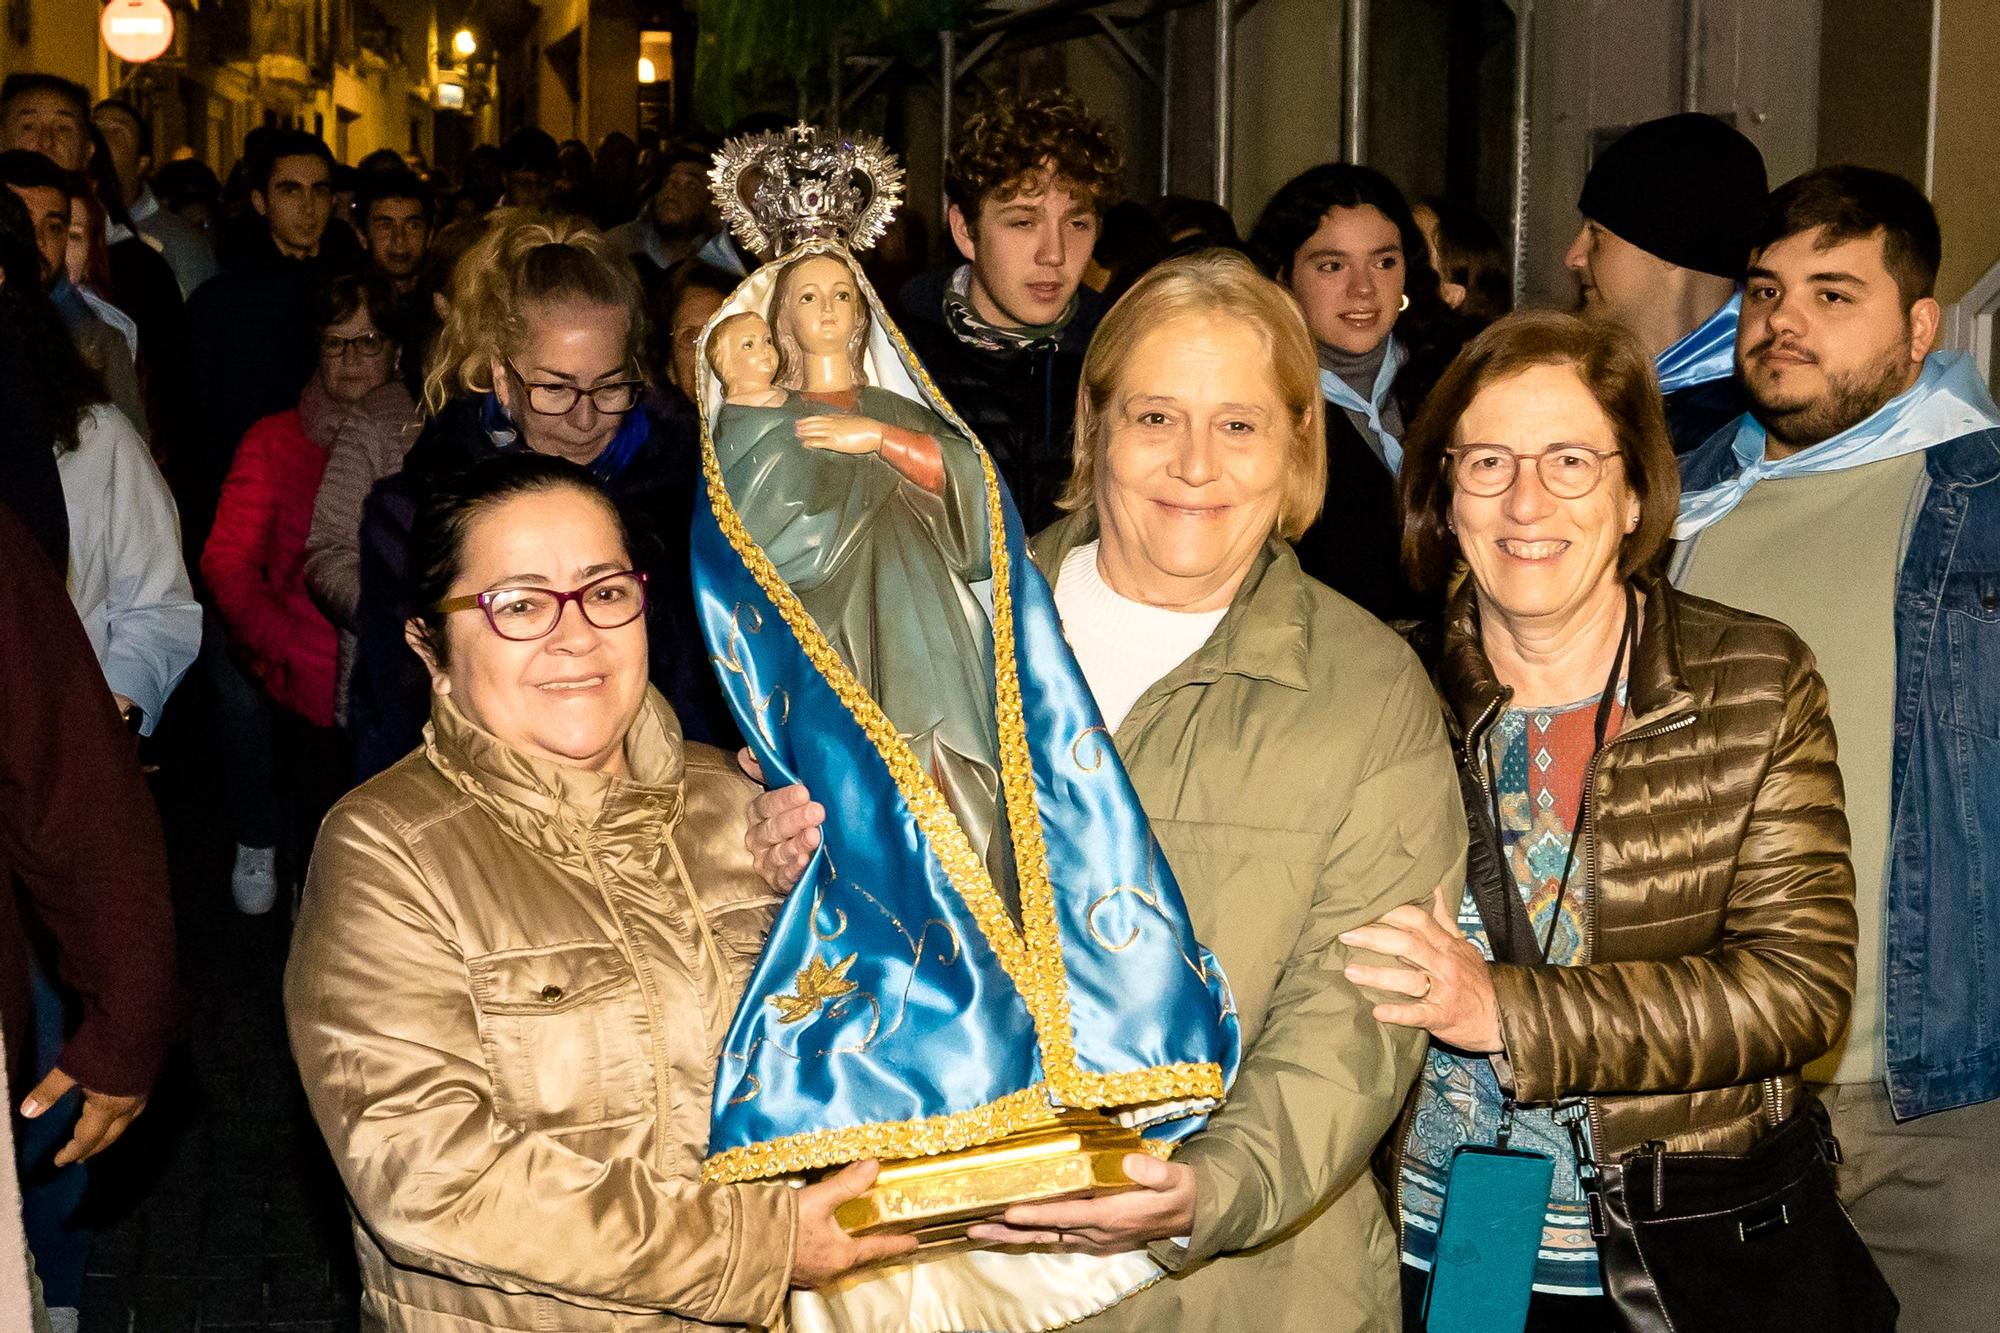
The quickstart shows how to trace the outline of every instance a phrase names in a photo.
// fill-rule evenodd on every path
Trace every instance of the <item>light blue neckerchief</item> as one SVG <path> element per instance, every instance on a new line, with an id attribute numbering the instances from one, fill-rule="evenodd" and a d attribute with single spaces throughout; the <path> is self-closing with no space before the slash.
<path id="1" fill-rule="evenodd" d="M 1731 299 L 1701 324 L 1657 356 L 1656 370 L 1662 395 L 1732 375 L 1734 368 L 1734 353 L 1742 296 L 1740 289 Z"/>
<path id="2" fill-rule="evenodd" d="M 1364 414 L 1370 429 L 1380 442 L 1382 458 L 1392 475 L 1398 474 L 1403 455 L 1402 443 L 1382 424 L 1381 409 L 1386 402 L 1395 377 L 1405 358 L 1401 344 L 1391 335 L 1368 401 L 1364 401 L 1340 376 L 1324 367 L 1319 371 L 1323 397 L 1339 406 Z"/>
<path id="3" fill-rule="evenodd" d="M 734 248 L 729 243 L 728 233 L 726 228 L 712 237 L 699 248 L 696 258 L 702 263 L 739 277 L 747 277 L 748 273 Z"/>
<path id="4" fill-rule="evenodd" d="M 1854 427 L 1780 461 L 1766 458 L 1766 430 L 1749 414 L 1739 419 L 1731 449 L 1739 471 L 1708 489 L 1683 494 L 1673 538 L 1684 541 L 1729 513 L 1757 481 L 1837 471 L 1921 451 L 1980 430 L 2000 428 L 2000 411 L 1971 360 L 1960 353 L 1939 353 L 1929 356 L 1917 383 Z"/>

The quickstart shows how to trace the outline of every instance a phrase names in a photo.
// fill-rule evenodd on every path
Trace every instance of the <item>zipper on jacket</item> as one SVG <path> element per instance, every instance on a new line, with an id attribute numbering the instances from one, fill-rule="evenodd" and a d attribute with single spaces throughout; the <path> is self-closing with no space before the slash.
<path id="1" fill-rule="evenodd" d="M 1762 1099 L 1764 1103 L 1770 1128 L 1779 1128 L 1783 1123 L 1783 1110 L 1782 1089 L 1777 1076 L 1771 1076 L 1762 1081 Z"/>
<path id="2" fill-rule="evenodd" d="M 1484 762 L 1474 762 L 1483 744 L 1485 731 L 1489 728 L 1498 712 L 1513 697 L 1511 688 L 1504 686 L 1467 730 L 1461 749 L 1461 762 L 1474 770 L 1482 792 L 1490 808 L 1493 804 L 1494 798 L 1487 766 Z M 1494 832 L 1497 838 L 1500 832 L 1497 826 Z"/>
<path id="3" fill-rule="evenodd" d="M 1592 826 L 1595 780 L 1603 754 L 1616 744 L 1653 738 L 1695 724 L 1696 714 L 1688 713 L 1670 721 L 1611 738 L 1591 759 L 1586 769 L 1582 807 L 1583 817 L 1576 835 L 1585 838 L 1582 890 L 1582 905 L 1585 917 L 1585 944 L 1580 964 L 1590 962 L 1597 952 L 1597 917 L 1594 887 L 1596 876 L 1596 842 Z M 1604 1139 L 1601 1108 L 1597 1098 L 1586 1095 L 1584 1101 L 1593 1154 L 1601 1152 Z"/>
<path id="4" fill-rule="evenodd" d="M 671 1134 L 668 1118 L 671 1102 L 663 1054 L 666 1036 L 663 1011 L 649 970 L 644 964 L 632 940 L 624 917 L 603 878 L 594 841 L 588 828 L 579 826 L 578 836 L 592 880 L 617 929 L 620 948 L 638 983 L 647 1011 L 651 1038 L 649 1056 L 652 1067 L 656 1099 L 655 1132 L 655 1166 L 665 1169 L 665 1155 Z"/>

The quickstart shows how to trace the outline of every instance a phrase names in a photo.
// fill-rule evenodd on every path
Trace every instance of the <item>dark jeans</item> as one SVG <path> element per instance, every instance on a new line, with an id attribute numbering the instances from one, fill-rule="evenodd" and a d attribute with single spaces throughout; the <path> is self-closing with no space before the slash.
<path id="1" fill-rule="evenodd" d="M 1536 1292 L 1531 1297 L 1524 1333 L 1616 1333 L 1619 1328 L 1611 1302 L 1603 1297 L 1557 1296 Z M 1401 1268 L 1401 1279 L 1404 1333 L 1426 1333 L 1421 1318 L 1425 1288 L 1429 1276 L 1427 1272 L 1406 1265 Z M 1481 1333 L 1513 1333 L 1504 1329 L 1491 1329 Z"/>
<path id="2" fill-rule="evenodd" d="M 353 765 L 352 748 L 344 731 L 316 726 L 282 708 L 272 707 L 281 814 L 277 867 L 281 884 L 301 885 L 320 825 L 332 805 L 350 788 Z"/>
<path id="3" fill-rule="evenodd" d="M 15 1118 L 16 1156 L 22 1190 L 24 1230 L 50 1307 L 77 1307 L 94 1237 L 94 1229 L 79 1217 L 88 1184 L 88 1163 L 78 1162 L 57 1168 L 52 1159 L 69 1141 L 82 1110 L 82 1090 L 73 1089 L 35 1119 Z M 66 1025 L 65 1004 L 42 961 L 30 956 L 30 973 L 35 1023 L 33 1072 L 38 1080 L 56 1066 L 63 1046 Z M 14 1090 L 13 1100 L 16 1107 L 33 1084 Z"/>
<path id="4" fill-rule="evenodd" d="M 256 684 L 247 678 L 230 654 L 226 628 L 212 608 L 205 608 L 203 638 L 199 660 L 214 695 L 214 725 L 222 759 L 221 771 L 225 814 L 232 841 L 246 847 L 271 848 L 279 844 L 280 810 L 274 765 L 273 707 Z"/>

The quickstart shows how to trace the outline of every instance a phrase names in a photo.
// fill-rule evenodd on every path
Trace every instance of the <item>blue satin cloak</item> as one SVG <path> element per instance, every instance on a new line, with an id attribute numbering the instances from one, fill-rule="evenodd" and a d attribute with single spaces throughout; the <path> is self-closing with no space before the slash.
<path id="1" fill-rule="evenodd" d="M 699 616 L 726 695 L 772 786 L 802 780 L 829 811 L 821 848 L 780 912 L 728 1034 L 718 1066 L 707 1172 L 711 1179 L 750 1179 L 875 1156 L 910 1157 L 989 1142 L 1056 1106 L 1152 1106 L 1137 1117 L 1149 1137 L 1174 1142 L 1199 1128 L 1236 1070 L 1238 1024 L 1219 965 L 1194 938 L 1180 893 L 1063 636 L 1048 585 L 1027 558 L 1019 518 L 988 470 L 1001 505 L 1027 764 L 1015 763 L 1038 816 L 1039 839 L 1014 823 L 1026 931 L 975 909 L 982 876 L 950 876 L 879 749 L 754 575 L 722 529 L 713 505 L 697 506 L 692 555 Z M 1049 893 L 1036 895 L 1036 844 L 1045 842 Z M 1040 996 L 1040 1026 L 1023 990 Z M 1002 692 L 1003 750 L 1008 711 Z"/>

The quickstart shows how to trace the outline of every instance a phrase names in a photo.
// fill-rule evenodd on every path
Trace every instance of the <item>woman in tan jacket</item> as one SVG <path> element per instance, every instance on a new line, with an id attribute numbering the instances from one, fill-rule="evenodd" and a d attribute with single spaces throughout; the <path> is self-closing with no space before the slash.
<path id="1" fill-rule="evenodd" d="M 852 1240 L 832 1222 L 832 1209 L 873 1180 L 870 1162 L 808 1187 L 700 1184 L 714 1059 L 776 904 L 743 850 L 749 786 L 716 751 L 683 742 L 672 712 L 646 682 L 645 575 L 633 571 L 616 511 L 593 478 L 564 461 L 526 453 L 492 457 L 442 489 L 419 520 L 411 552 L 419 599 L 408 637 L 433 676 L 433 707 L 424 747 L 340 801 L 321 830 L 285 981 L 289 1031 L 311 1106 L 351 1195 L 367 1330 L 606 1330 L 765 1325 L 780 1319 L 786 1293 L 909 1246 L 895 1239 Z"/>

